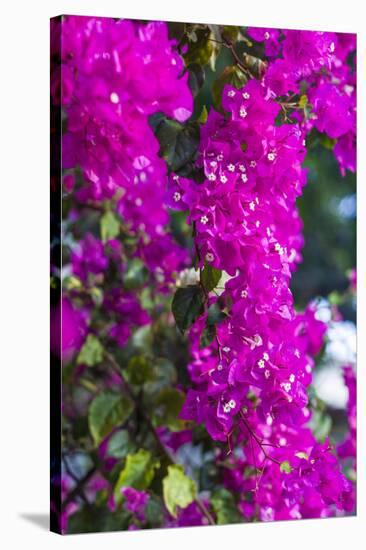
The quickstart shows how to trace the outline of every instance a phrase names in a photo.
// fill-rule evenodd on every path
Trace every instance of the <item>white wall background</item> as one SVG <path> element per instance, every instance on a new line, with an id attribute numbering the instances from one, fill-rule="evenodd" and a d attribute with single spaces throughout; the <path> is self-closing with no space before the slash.
<path id="1" fill-rule="evenodd" d="M 145 547 L 178 549 L 190 547 L 194 550 L 200 546 L 223 549 L 276 548 L 296 550 L 325 547 L 331 550 L 352 546 L 353 550 L 362 549 L 362 527 L 366 519 L 365 494 L 365 427 L 366 373 L 365 302 L 366 264 L 365 244 L 366 180 L 365 176 L 366 126 L 366 37 L 364 3 L 359 0 L 340 2 L 329 0 L 227 0 L 219 3 L 212 0 L 135 0 L 126 3 L 121 0 L 67 0 L 27 1 L 14 0 L 2 4 L 0 24 L 0 109 L 0 243 L 0 320 L 0 542 L 3 549 L 34 548 L 38 550 L 58 548 L 98 549 L 102 547 L 139 549 Z M 137 18 L 203 22 L 358 32 L 359 124 L 358 206 L 359 348 L 358 372 L 359 406 L 359 505 L 357 518 L 338 519 L 220 527 L 72 536 L 61 538 L 38 525 L 48 513 L 49 423 L 48 322 L 48 284 L 49 124 L 48 65 L 49 17 L 62 13 L 120 16 Z"/>

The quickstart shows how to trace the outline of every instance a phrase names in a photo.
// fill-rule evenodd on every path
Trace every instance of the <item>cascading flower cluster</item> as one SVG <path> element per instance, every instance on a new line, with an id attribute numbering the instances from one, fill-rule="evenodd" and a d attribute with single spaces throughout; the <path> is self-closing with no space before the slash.
<path id="1" fill-rule="evenodd" d="M 309 420 L 307 389 L 312 379 L 313 357 L 321 347 L 326 326 L 315 318 L 315 311 L 310 305 L 304 314 L 295 313 L 290 287 L 291 273 L 301 259 L 300 252 L 302 244 L 301 225 L 295 202 L 306 182 L 306 173 L 302 166 L 306 151 L 306 135 L 313 126 L 333 138 L 354 139 L 350 135 L 354 128 L 354 90 L 346 89 L 349 70 L 342 67 L 343 79 L 339 73 L 339 59 L 343 61 L 352 44 L 327 33 L 309 33 L 286 31 L 281 45 L 283 57 L 270 64 L 262 82 L 251 80 L 242 88 L 224 87 L 222 104 L 229 117 L 211 111 L 201 133 L 199 161 L 206 175 L 202 185 L 173 175 L 169 184 L 170 202 L 189 211 L 189 219 L 194 227 L 200 267 L 210 266 L 228 273 L 231 277 L 219 299 L 225 303 L 228 316 L 217 327 L 216 339 L 210 346 L 201 348 L 200 341 L 206 320 L 205 315 L 197 321 L 191 332 L 192 362 L 188 369 L 197 388 L 189 392 L 181 417 L 204 423 L 214 439 L 230 441 L 239 430 L 239 440 L 243 440 L 241 463 L 262 468 L 260 485 L 255 474 L 246 480 L 239 476 L 247 491 L 256 489 L 255 503 L 243 503 L 246 517 L 258 516 L 263 520 L 325 516 L 331 513 L 331 504 L 343 509 L 351 509 L 351 485 L 343 475 L 328 443 L 318 444 L 306 425 Z M 299 115 L 297 123 L 278 125 L 276 121 L 281 109 L 280 95 L 299 92 L 299 84 L 307 77 L 307 92 L 313 107 L 312 116 L 306 120 Z M 271 53 L 277 36 L 264 31 L 263 40 L 271 40 Z M 341 170 L 354 167 L 340 162 Z"/>

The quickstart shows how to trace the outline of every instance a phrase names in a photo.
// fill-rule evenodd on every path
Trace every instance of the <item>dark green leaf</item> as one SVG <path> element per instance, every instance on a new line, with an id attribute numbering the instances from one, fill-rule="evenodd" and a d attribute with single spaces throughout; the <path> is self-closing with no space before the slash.
<path id="1" fill-rule="evenodd" d="M 144 383 L 154 381 L 155 377 L 154 369 L 152 363 L 147 358 L 142 355 L 131 357 L 127 366 L 126 373 L 129 381 L 134 385 L 143 385 Z"/>
<path id="2" fill-rule="evenodd" d="M 117 458 L 123 458 L 129 453 L 133 452 L 134 448 L 134 444 L 132 443 L 131 439 L 127 430 L 117 430 L 108 441 L 107 454 L 112 457 Z"/>
<path id="3" fill-rule="evenodd" d="M 185 394 L 180 390 L 173 388 L 164 388 L 158 395 L 155 401 L 154 416 L 154 422 L 156 426 L 164 425 L 173 431 L 178 431 L 183 429 L 186 427 L 186 423 L 180 419 L 178 417 L 185 399 Z"/>
<path id="4" fill-rule="evenodd" d="M 187 68 L 189 72 L 189 86 L 192 92 L 193 96 L 196 96 L 202 87 L 205 81 L 205 72 L 202 66 L 195 63 L 191 63 Z"/>
<path id="5" fill-rule="evenodd" d="M 212 291 L 218 284 L 220 280 L 222 274 L 221 270 L 215 268 L 209 265 L 205 265 L 205 266 L 201 272 L 201 282 L 207 292 Z"/>
<path id="6" fill-rule="evenodd" d="M 107 391 L 96 396 L 89 407 L 89 428 L 96 445 L 97 445 L 110 433 L 112 429 L 126 421 L 133 409 L 133 404 L 127 396 Z"/>
<path id="7" fill-rule="evenodd" d="M 243 520 L 238 511 L 234 498 L 233 494 L 227 490 L 222 488 L 214 491 L 211 497 L 211 503 L 217 517 L 217 523 L 220 525 L 224 524 L 237 523 Z"/>
<path id="8" fill-rule="evenodd" d="M 204 309 L 204 302 L 205 298 L 204 293 L 201 287 L 197 285 L 191 285 L 187 287 L 177 289 L 172 302 L 172 311 L 178 328 L 183 332 L 190 327 L 197 317 L 203 313 Z"/>
<path id="9" fill-rule="evenodd" d="M 185 124 L 181 124 L 173 119 L 163 118 L 158 114 L 150 118 L 150 123 L 160 144 L 160 154 L 165 160 L 170 170 L 180 175 L 185 176 L 189 175 L 194 170 L 194 163 L 199 143 L 199 124 L 196 122 L 190 122 Z"/>

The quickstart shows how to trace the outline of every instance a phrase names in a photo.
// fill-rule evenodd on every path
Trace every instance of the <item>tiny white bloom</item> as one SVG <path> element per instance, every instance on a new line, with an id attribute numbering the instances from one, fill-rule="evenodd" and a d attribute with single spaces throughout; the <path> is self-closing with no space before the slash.
<path id="1" fill-rule="evenodd" d="M 241 118 L 245 118 L 247 116 L 247 112 L 245 108 L 243 107 L 241 107 L 240 110 L 240 116 Z"/>
<path id="2" fill-rule="evenodd" d="M 250 166 L 253 168 L 255 168 L 257 164 L 255 160 L 253 160 L 250 162 Z"/>
<path id="3" fill-rule="evenodd" d="M 231 399 L 228 404 L 229 404 L 229 405 L 231 409 L 235 408 L 236 404 L 236 401 L 233 399 Z"/>
<path id="4" fill-rule="evenodd" d="M 239 169 L 241 172 L 245 172 L 246 170 L 245 165 L 241 164 L 239 165 Z"/>
<path id="5" fill-rule="evenodd" d="M 295 375 L 293 374 L 291 374 L 289 378 L 289 380 L 292 384 L 295 380 Z"/>
<path id="6" fill-rule="evenodd" d="M 242 290 L 241 293 L 241 297 L 243 298 L 247 298 L 248 294 L 249 293 L 245 290 Z"/>
<path id="7" fill-rule="evenodd" d="M 275 158 L 275 154 L 273 153 L 269 153 L 267 156 L 267 157 L 269 161 L 273 161 Z"/>
<path id="8" fill-rule="evenodd" d="M 234 97 L 236 93 L 234 90 L 229 90 L 227 94 L 229 97 Z"/>
<path id="9" fill-rule="evenodd" d="M 205 215 L 200 218 L 201 223 L 205 225 L 208 221 L 208 217 Z"/>
<path id="10" fill-rule="evenodd" d="M 225 353 L 226 351 L 226 353 L 230 351 L 230 347 L 226 346 L 222 348 Z"/>
<path id="11" fill-rule="evenodd" d="M 252 200 L 249 205 L 250 210 L 254 211 L 255 209 L 255 204 Z"/>
<path id="12" fill-rule="evenodd" d="M 213 173 L 211 173 L 208 175 L 208 179 L 211 181 L 215 181 L 216 179 L 216 175 Z"/>
<path id="13" fill-rule="evenodd" d="M 224 155 L 220 154 L 217 156 L 217 160 L 220 161 L 222 161 L 224 157 L 222 156 Z"/>
<path id="14" fill-rule="evenodd" d="M 248 179 L 246 175 L 247 174 L 242 174 L 241 177 L 242 180 L 245 184 L 248 180 Z"/>
<path id="15" fill-rule="evenodd" d="M 265 373 L 265 377 L 267 380 L 270 376 L 270 371 L 267 369 L 266 368 L 264 375 Z"/>
<path id="16" fill-rule="evenodd" d="M 248 99 L 250 98 L 250 94 L 248 92 L 244 92 L 242 95 L 244 99 Z"/>
<path id="17" fill-rule="evenodd" d="M 260 222 L 258 219 L 255 223 L 256 228 L 259 228 L 260 226 Z"/>
<path id="18" fill-rule="evenodd" d="M 229 413 L 231 410 L 231 408 L 229 404 L 230 403 L 226 403 L 223 408 L 223 409 L 225 413 Z"/>
<path id="19" fill-rule="evenodd" d="M 261 360 L 259 360 L 257 364 L 258 364 L 259 368 L 263 369 L 265 367 L 265 363 L 262 358 Z"/>
<path id="20" fill-rule="evenodd" d="M 266 362 L 267 361 L 269 360 L 269 356 L 267 352 L 264 352 L 263 354 L 263 358 Z"/>
<path id="21" fill-rule="evenodd" d="M 217 367 L 217 370 L 220 371 L 223 369 L 222 363 L 221 365 L 220 363 Z"/>
<path id="22" fill-rule="evenodd" d="M 220 181 L 225 184 L 227 181 L 227 177 L 225 175 L 221 175 L 220 177 Z"/>
<path id="23" fill-rule="evenodd" d="M 120 103 L 119 102 L 119 97 L 117 93 L 116 92 L 112 92 L 110 95 L 110 101 L 114 104 Z"/>
<path id="24" fill-rule="evenodd" d="M 213 254 L 209 252 L 210 253 L 207 253 L 205 257 L 208 262 L 212 262 L 214 260 L 214 256 Z"/>
<path id="25" fill-rule="evenodd" d="M 265 40 L 268 40 L 270 38 L 270 34 L 267 32 L 265 32 L 264 35 Z"/>
<path id="26" fill-rule="evenodd" d="M 175 192 L 173 196 L 175 202 L 176 202 L 180 201 L 181 197 L 181 194 L 179 192 Z"/>
<path id="27" fill-rule="evenodd" d="M 232 164 L 229 164 L 227 167 L 227 168 L 230 172 L 234 172 L 235 168 L 236 167 Z"/>

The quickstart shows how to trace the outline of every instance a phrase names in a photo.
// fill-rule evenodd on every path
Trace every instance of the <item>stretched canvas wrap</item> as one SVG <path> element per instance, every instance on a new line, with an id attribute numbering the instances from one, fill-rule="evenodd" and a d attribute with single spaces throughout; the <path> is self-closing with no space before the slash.
<path id="1" fill-rule="evenodd" d="M 340 517 L 356 514 L 356 411 L 355 344 L 356 297 L 355 244 L 356 183 L 356 35 L 342 33 L 74 16 L 62 16 L 51 19 L 51 528 L 60 534 Z"/>

